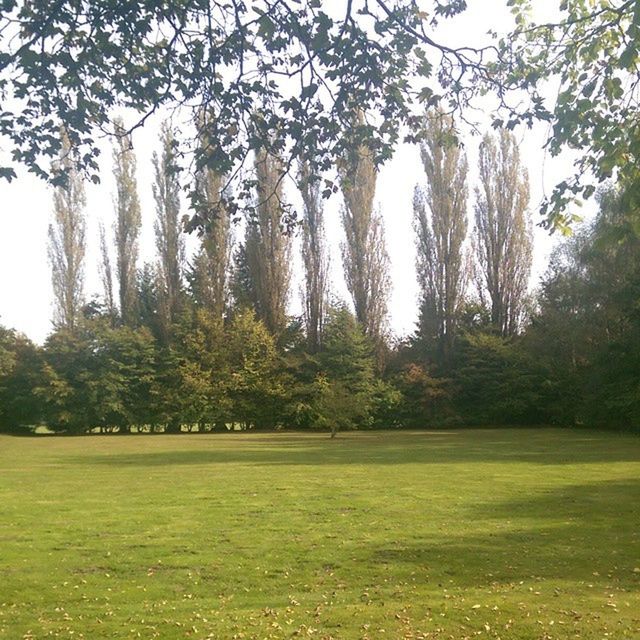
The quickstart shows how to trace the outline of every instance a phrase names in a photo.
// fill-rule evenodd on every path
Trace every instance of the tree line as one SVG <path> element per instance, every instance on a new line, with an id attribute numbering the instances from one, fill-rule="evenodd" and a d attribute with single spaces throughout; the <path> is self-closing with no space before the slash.
<path id="1" fill-rule="evenodd" d="M 342 266 L 351 301 L 338 301 L 331 295 L 323 184 L 304 158 L 298 164 L 296 178 L 303 205 L 300 225 L 292 225 L 282 181 L 283 161 L 273 149 L 262 148 L 254 154 L 253 203 L 248 210 L 244 237 L 236 240 L 226 176 L 205 163 L 198 168 L 190 218 L 182 209 L 176 134 L 168 123 L 161 128 L 160 152 L 153 155 L 156 261 L 139 266 L 138 250 L 141 220 L 134 150 L 122 123 L 112 151 L 116 187 L 112 226 L 99 228 L 102 295 L 87 302 L 84 296 L 86 225 L 83 179 L 74 166 L 70 141 L 63 135 L 61 155 L 54 169 L 66 178 L 55 190 L 49 249 L 55 305 L 54 329 L 41 348 L 13 330 L 0 329 L 0 428 L 11 430 L 43 424 L 55 432 L 169 432 L 272 428 L 344 429 L 479 424 L 584 424 L 633 426 L 636 415 L 634 343 L 639 326 L 632 296 L 638 283 L 638 240 L 625 210 L 625 196 L 614 188 L 602 193 L 598 220 L 557 249 L 537 296 L 528 293 L 532 254 L 528 180 L 514 136 L 505 128 L 483 138 L 479 151 L 478 183 L 470 186 L 467 160 L 450 117 L 436 110 L 423 118 L 418 136 L 424 179 L 414 192 L 414 236 L 421 296 L 419 322 L 413 335 L 391 342 L 387 326 L 390 279 L 382 215 L 375 205 L 377 173 L 374 155 L 363 143 L 346 152 L 335 167 L 342 205 Z M 288 316 L 293 233 L 301 233 L 304 301 L 302 318 Z M 185 220 L 197 218 L 200 246 L 189 260 L 184 245 Z"/>

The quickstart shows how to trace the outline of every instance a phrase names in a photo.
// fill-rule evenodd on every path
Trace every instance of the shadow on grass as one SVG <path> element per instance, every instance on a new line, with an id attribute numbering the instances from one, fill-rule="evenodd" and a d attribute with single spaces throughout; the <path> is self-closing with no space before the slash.
<path id="1" fill-rule="evenodd" d="M 640 462 L 640 438 L 614 434 L 594 434 L 551 429 L 526 430 L 476 430 L 444 432 L 378 432 L 341 434 L 335 441 L 321 435 L 250 435 L 191 440 L 186 448 L 183 436 L 174 436 L 170 442 L 175 449 L 168 448 L 168 440 L 164 441 L 162 450 L 149 450 L 152 446 L 134 452 L 117 450 L 108 440 L 99 439 L 93 440 L 85 455 L 61 457 L 60 463 L 76 465 L 136 466 L 147 467 L 181 465 L 208 465 L 229 464 L 252 465 L 354 465 L 377 464 L 383 465 L 414 464 L 482 463 L 493 462 L 504 463 L 563 464 L 616 462 Z"/>
<path id="2" fill-rule="evenodd" d="M 470 509 L 467 518 L 487 531 L 470 535 L 430 536 L 417 543 L 402 543 L 377 549 L 367 558 L 368 562 L 388 564 L 411 563 L 427 571 L 442 572 L 439 578 L 458 587 L 477 587 L 506 584 L 518 589 L 522 580 L 528 586 L 540 580 L 554 580 L 595 585 L 634 591 L 640 590 L 640 574 L 637 569 L 640 556 L 640 531 L 637 526 L 640 519 L 640 479 L 621 482 L 599 483 L 566 487 L 522 500 L 508 501 L 495 505 L 480 504 Z M 508 529 L 500 532 L 502 525 Z"/>

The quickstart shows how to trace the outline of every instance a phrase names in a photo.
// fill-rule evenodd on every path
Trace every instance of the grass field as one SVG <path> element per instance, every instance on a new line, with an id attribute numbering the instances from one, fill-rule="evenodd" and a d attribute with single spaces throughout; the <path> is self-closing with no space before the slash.
<path id="1" fill-rule="evenodd" d="M 640 638 L 640 437 L 542 429 L 396 433 L 348 433 L 331 440 L 325 435 L 257 434 L 51 438 L 0 438 L 0 639 L 27 638 L 203 638 L 445 639 L 486 638 L 551 640 Z"/>

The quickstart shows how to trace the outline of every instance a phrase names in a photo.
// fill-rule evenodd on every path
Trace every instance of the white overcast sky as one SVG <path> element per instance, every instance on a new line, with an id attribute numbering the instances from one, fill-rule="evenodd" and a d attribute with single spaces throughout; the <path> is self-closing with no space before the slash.
<path id="1" fill-rule="evenodd" d="M 52 214 L 52 193 L 47 184 L 21 170 L 18 179 L 9 184 L 0 180 L 0 324 L 17 329 L 39 343 L 43 342 L 51 327 L 53 303 L 47 254 L 47 230 Z M 384 218 L 392 270 L 393 289 L 390 302 L 390 326 L 395 335 L 405 335 L 413 330 L 417 316 L 418 290 L 415 273 L 415 252 L 412 228 L 412 198 L 415 184 L 424 180 L 417 147 L 402 145 L 394 157 L 381 171 L 378 179 L 376 200 Z M 529 172 L 531 184 L 531 209 L 534 223 L 539 223 L 538 207 L 545 193 L 549 193 L 554 184 L 571 173 L 572 166 L 570 157 L 552 158 L 541 148 L 548 132 L 541 126 L 531 131 L 519 130 L 516 134 L 521 144 L 521 157 Z M 111 155 L 107 144 L 102 155 L 101 185 L 87 185 L 87 216 L 86 297 L 101 293 L 98 272 L 98 222 L 103 219 L 110 228 L 113 217 L 113 179 L 111 173 Z M 487 31 L 508 32 L 512 22 L 504 0 L 470 0 L 468 12 L 445 23 L 439 38 L 449 44 L 480 44 L 488 40 Z M 143 213 L 143 228 L 141 244 L 141 262 L 154 259 L 152 179 L 151 154 L 158 146 L 158 120 L 135 134 L 134 145 L 138 159 L 138 184 Z M 327 202 L 327 230 L 331 248 L 333 291 L 338 297 L 348 298 L 342 275 L 339 245 L 342 238 L 339 219 L 339 198 L 335 197 Z M 556 240 L 536 225 L 535 236 L 534 268 L 531 283 L 534 287 L 545 268 L 549 252 Z M 468 137 L 465 143 L 470 166 L 470 185 L 474 184 L 478 137 Z M 292 286 L 290 307 L 293 313 L 300 312 L 299 279 Z M 491 120 L 491 113 L 475 115 L 486 120 L 487 127 Z M 546 9 L 551 4 L 546 0 L 539 0 L 540 7 Z M 471 224 L 472 202 L 470 197 L 469 212 Z M 193 247 L 195 240 L 189 237 L 188 245 Z"/>

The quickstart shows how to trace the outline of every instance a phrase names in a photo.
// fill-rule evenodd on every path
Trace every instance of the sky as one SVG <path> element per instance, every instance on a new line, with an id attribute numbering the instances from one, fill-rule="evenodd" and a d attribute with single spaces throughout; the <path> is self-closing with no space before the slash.
<path id="1" fill-rule="evenodd" d="M 17 329 L 41 344 L 52 329 L 53 303 L 50 270 L 47 257 L 47 230 L 53 214 L 53 190 L 39 179 L 20 169 L 17 179 L 9 183 L 0 180 L 0 325 Z M 401 336 L 412 332 L 417 318 L 419 289 L 416 278 L 414 235 L 412 229 L 412 202 L 414 186 L 425 180 L 417 146 L 401 145 L 392 159 L 381 170 L 377 181 L 376 202 L 383 216 L 391 267 L 392 286 L 389 323 L 393 334 Z M 549 194 L 554 185 L 572 173 L 572 157 L 567 154 L 552 159 L 542 147 L 548 132 L 541 124 L 530 130 L 516 130 L 522 161 L 530 176 L 532 218 L 534 222 L 534 261 L 530 286 L 535 287 L 545 270 L 549 254 L 557 239 L 538 226 L 541 219 L 538 209 L 544 195 Z M 101 292 L 99 273 L 98 223 L 102 220 L 108 228 L 112 226 L 114 186 L 109 145 L 105 143 L 101 159 L 101 184 L 86 186 L 87 241 L 85 291 L 87 299 Z M 480 44 L 488 41 L 488 30 L 507 33 L 512 23 L 504 0 L 468 0 L 469 8 L 464 14 L 444 23 L 437 35 L 448 44 Z M 155 118 L 143 129 L 136 132 L 133 141 L 138 163 L 137 176 L 143 219 L 140 262 L 154 260 L 152 177 L 151 155 L 159 146 L 159 118 Z M 341 269 L 340 245 L 343 237 L 340 225 L 340 198 L 335 196 L 326 203 L 326 222 L 331 254 L 332 291 L 338 298 L 349 299 Z M 469 182 L 471 187 L 476 181 L 477 148 L 481 138 L 469 135 L 464 140 L 470 168 Z M 290 311 L 296 315 L 301 311 L 300 294 L 301 280 L 296 277 L 291 288 Z M 473 114 L 483 128 L 488 129 L 492 114 L 488 102 L 486 111 Z M 297 264 L 293 274 L 300 275 L 299 239 L 295 239 Z M 196 247 L 196 238 L 187 239 L 187 249 Z M 471 197 L 469 203 L 470 228 L 473 209 Z M 540 6 L 550 6 L 546 0 L 540 0 Z M 5 152 L 0 139 L 0 153 Z"/>

